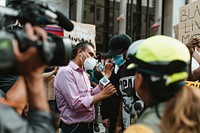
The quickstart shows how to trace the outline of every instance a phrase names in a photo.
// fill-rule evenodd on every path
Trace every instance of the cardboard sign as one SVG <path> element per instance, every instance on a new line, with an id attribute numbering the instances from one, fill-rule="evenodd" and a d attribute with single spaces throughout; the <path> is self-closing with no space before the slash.
<path id="1" fill-rule="evenodd" d="M 95 47 L 96 50 L 95 38 L 96 34 L 95 25 L 87 24 L 80 23 L 72 21 L 74 25 L 74 29 L 70 32 L 66 31 L 64 31 L 64 37 L 67 37 L 71 39 L 72 43 L 73 44 L 75 45 L 79 43 L 79 42 L 86 41 L 91 42 Z"/>
<path id="2" fill-rule="evenodd" d="M 179 34 L 179 24 L 178 24 L 174 26 L 173 27 L 176 40 L 177 38 L 178 40 Z"/>
<path id="3" fill-rule="evenodd" d="M 53 76 L 48 79 L 50 80 L 45 81 L 45 86 L 44 86 L 47 98 L 47 100 L 55 100 L 55 96 L 54 83 L 54 77 L 55 79 L 54 74 Z"/>
<path id="4" fill-rule="evenodd" d="M 200 89 L 200 82 L 195 82 L 189 81 L 185 81 L 186 83 L 186 85 Z"/>
<path id="5" fill-rule="evenodd" d="M 190 3 L 184 6 L 179 9 L 179 18 L 180 22 L 179 25 L 179 35 L 178 39 L 185 44 L 194 36 L 200 38 L 200 0 L 197 0 L 197 1 Z"/>

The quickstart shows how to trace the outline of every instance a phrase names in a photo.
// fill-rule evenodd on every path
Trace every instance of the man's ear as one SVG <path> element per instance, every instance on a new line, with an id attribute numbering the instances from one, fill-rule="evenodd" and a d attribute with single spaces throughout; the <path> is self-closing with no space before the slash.
<path id="1" fill-rule="evenodd" d="M 136 72 L 135 77 L 136 81 L 135 82 L 135 89 L 137 92 L 140 91 L 142 90 L 138 90 L 142 88 L 143 81 L 143 77 L 141 73 Z"/>
<path id="2" fill-rule="evenodd" d="M 81 55 L 82 51 L 83 50 L 79 49 L 78 48 L 77 55 Z"/>

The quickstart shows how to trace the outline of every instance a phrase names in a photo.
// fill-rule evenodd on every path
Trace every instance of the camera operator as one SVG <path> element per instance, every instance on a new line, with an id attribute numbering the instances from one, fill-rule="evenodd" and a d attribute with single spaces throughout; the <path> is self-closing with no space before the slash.
<path id="1" fill-rule="evenodd" d="M 7 101 L 4 99 L 0 99 L 0 132 L 3 133 L 11 132 L 20 133 L 51 133 L 55 132 L 55 127 L 54 123 L 57 123 L 53 120 L 57 119 L 50 114 L 50 110 L 47 102 L 44 90 L 44 81 L 42 76 L 45 66 L 40 57 L 38 50 L 34 47 L 29 47 L 26 51 L 22 52 L 21 53 L 18 47 L 18 43 L 15 39 L 13 40 L 12 41 L 13 45 L 13 49 L 16 63 L 19 73 L 23 76 L 27 90 L 28 99 L 29 103 L 29 110 L 30 108 L 29 114 L 26 120 L 22 119 L 17 113 L 15 110 L 15 105 L 13 102 Z M 47 35 L 45 31 L 41 28 L 36 26 L 32 27 L 29 23 L 25 23 L 25 32 L 28 38 L 33 41 L 37 41 L 38 39 L 42 38 L 43 42 L 47 40 Z"/>

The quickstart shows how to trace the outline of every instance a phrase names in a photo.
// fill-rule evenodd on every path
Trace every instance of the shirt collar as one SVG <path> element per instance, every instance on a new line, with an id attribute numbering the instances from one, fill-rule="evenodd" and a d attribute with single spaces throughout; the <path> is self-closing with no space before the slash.
<path id="1" fill-rule="evenodd" d="M 77 64 L 72 61 L 70 61 L 69 64 L 70 67 L 76 71 L 78 70 L 79 71 L 84 71 L 84 69 L 79 67 Z"/>

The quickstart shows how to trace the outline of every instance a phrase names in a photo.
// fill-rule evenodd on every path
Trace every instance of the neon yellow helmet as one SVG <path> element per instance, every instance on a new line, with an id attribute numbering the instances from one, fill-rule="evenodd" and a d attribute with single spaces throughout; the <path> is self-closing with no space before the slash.
<path id="1" fill-rule="evenodd" d="M 188 50 L 186 46 L 181 42 L 173 38 L 167 36 L 161 35 L 157 35 L 146 39 L 142 42 L 138 48 L 136 53 L 134 52 L 129 51 L 128 56 L 131 62 L 135 64 L 135 67 L 136 71 L 140 71 L 148 74 L 157 76 L 155 79 L 155 77 L 151 79 L 152 81 L 153 82 L 160 79 L 161 78 L 165 80 L 165 86 L 167 86 L 171 84 L 187 78 L 188 76 L 187 70 L 188 64 L 190 60 L 190 55 Z"/>

